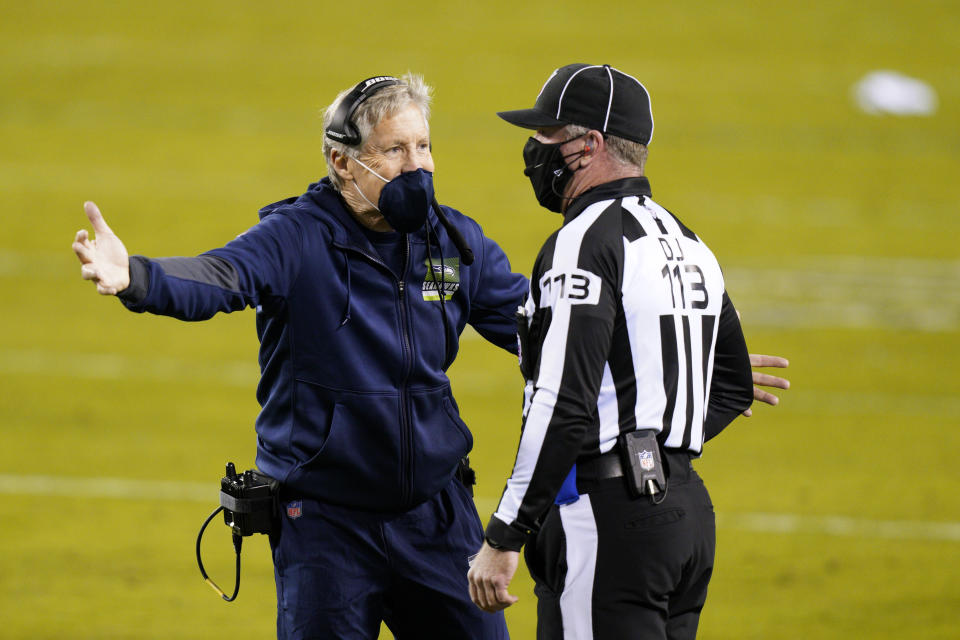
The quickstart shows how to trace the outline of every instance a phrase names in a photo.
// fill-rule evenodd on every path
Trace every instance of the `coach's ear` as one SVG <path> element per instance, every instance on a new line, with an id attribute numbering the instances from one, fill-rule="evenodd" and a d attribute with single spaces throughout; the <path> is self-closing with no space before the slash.
<path id="1" fill-rule="evenodd" d="M 348 181 L 353 180 L 352 172 L 349 170 L 347 162 L 349 157 L 335 149 L 331 149 L 330 152 L 331 165 L 334 169 L 339 177 L 344 181 Z"/>

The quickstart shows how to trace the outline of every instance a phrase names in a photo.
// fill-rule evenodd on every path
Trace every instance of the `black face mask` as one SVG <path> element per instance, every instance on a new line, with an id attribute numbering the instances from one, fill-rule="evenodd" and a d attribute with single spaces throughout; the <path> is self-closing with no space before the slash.
<path id="1" fill-rule="evenodd" d="M 562 213 L 564 200 L 563 191 L 575 172 L 569 168 L 568 158 L 577 158 L 583 155 L 583 150 L 564 156 L 559 149 L 562 145 L 583 136 L 575 136 L 567 140 L 551 144 L 543 143 L 531 137 L 524 146 L 523 155 L 526 165 L 524 173 L 530 180 L 537 199 L 541 206 L 551 211 Z"/>

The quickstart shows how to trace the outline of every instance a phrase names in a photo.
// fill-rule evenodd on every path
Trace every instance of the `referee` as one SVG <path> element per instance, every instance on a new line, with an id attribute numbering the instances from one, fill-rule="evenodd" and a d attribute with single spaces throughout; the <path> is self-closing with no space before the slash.
<path id="1" fill-rule="evenodd" d="M 508 123 L 537 131 L 524 148 L 525 169 L 540 205 L 563 215 L 562 227 L 548 238 L 537 258 L 520 318 L 521 365 L 526 381 L 522 433 L 514 469 L 469 575 L 472 600 L 491 612 L 517 601 L 506 591 L 523 544 L 538 599 L 538 639 L 694 638 L 712 570 L 715 547 L 715 520 L 709 494 L 691 464 L 706 442 L 750 406 L 753 396 L 750 361 L 736 311 L 725 291 L 724 278 L 716 259 L 703 240 L 654 200 L 643 169 L 654 126 L 649 95 L 639 80 L 607 65 L 572 64 L 553 71 L 532 108 L 499 113 Z"/>

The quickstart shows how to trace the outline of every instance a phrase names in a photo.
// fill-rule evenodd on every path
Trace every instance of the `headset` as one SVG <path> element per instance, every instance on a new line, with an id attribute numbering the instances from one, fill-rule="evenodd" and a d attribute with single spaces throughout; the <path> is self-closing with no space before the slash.
<path id="1" fill-rule="evenodd" d="M 400 84 L 400 80 L 392 76 L 373 76 L 360 82 L 342 99 L 324 133 L 329 139 L 350 146 L 355 146 L 361 142 L 361 136 L 359 130 L 353 122 L 353 117 L 361 104 L 378 91 L 389 86 Z M 461 260 L 464 265 L 469 265 L 473 263 L 474 255 L 471 249 L 460 232 L 446 217 L 435 197 L 432 204 L 434 210 L 439 220 L 448 233 L 461 256 Z"/>
<path id="2" fill-rule="evenodd" d="M 390 76 L 374 76 L 360 82 L 342 99 L 327 128 L 325 134 L 328 138 L 346 145 L 351 146 L 359 144 L 361 140 L 360 132 L 352 121 L 354 114 L 364 101 L 379 90 L 400 83 L 398 78 Z"/>

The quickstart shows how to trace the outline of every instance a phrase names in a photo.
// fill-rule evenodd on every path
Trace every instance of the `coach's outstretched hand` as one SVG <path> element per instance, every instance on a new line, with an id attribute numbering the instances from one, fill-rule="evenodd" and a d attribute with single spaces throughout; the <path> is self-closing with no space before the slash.
<path id="1" fill-rule="evenodd" d="M 96 284 L 98 292 L 103 295 L 115 295 L 128 287 L 130 282 L 128 254 L 124 245 L 107 224 L 97 206 L 92 201 L 84 202 L 84 208 L 95 234 L 95 238 L 91 240 L 86 229 L 79 230 L 72 245 L 73 250 L 82 264 L 81 275 L 83 279 L 92 281 Z"/>

